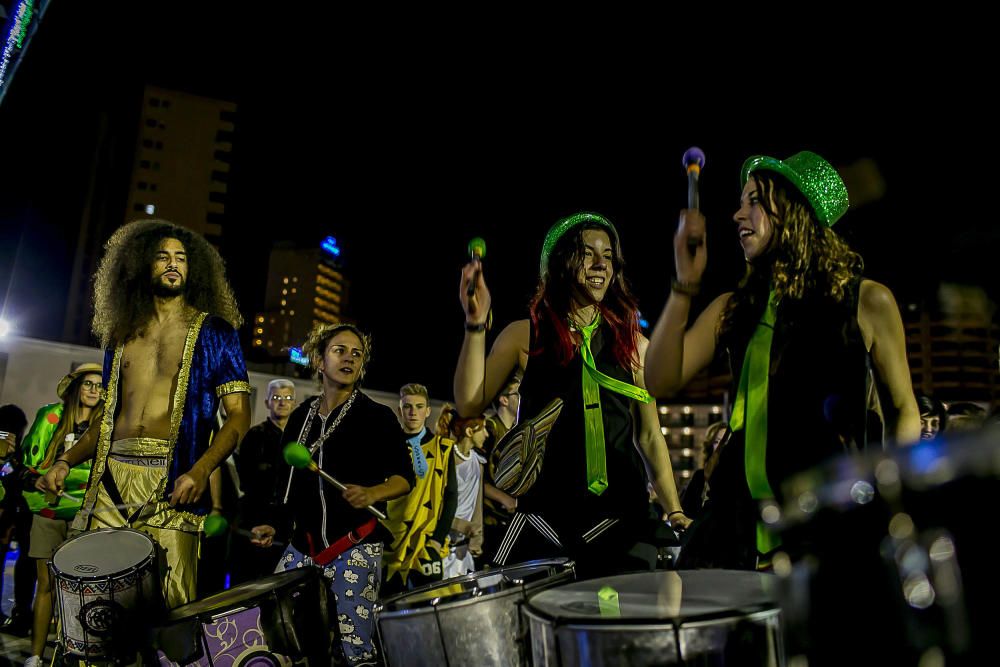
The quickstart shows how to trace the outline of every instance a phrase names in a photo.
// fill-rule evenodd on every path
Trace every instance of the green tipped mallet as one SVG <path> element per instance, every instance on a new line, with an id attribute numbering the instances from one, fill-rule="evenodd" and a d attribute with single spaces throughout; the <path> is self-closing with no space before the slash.
<path id="1" fill-rule="evenodd" d="M 283 450 L 283 458 L 288 465 L 298 469 L 307 469 L 317 474 L 323 479 L 340 491 L 344 491 L 347 487 L 338 480 L 319 468 L 313 460 L 309 450 L 303 445 L 295 440 L 286 444 Z M 366 509 L 378 518 L 383 520 L 387 518 L 385 514 L 369 504 Z"/>
<path id="2" fill-rule="evenodd" d="M 477 259 L 481 261 L 486 256 L 486 243 L 484 239 L 480 237 L 475 237 L 468 243 L 468 250 L 471 260 Z M 472 296 L 475 291 L 476 283 L 478 282 L 479 274 L 478 269 L 467 289 L 467 296 Z"/>
<path id="3" fill-rule="evenodd" d="M 222 515 L 210 515 L 205 520 L 203 526 L 204 534 L 208 537 L 213 537 L 225 533 L 229 525 L 227 520 Z"/>

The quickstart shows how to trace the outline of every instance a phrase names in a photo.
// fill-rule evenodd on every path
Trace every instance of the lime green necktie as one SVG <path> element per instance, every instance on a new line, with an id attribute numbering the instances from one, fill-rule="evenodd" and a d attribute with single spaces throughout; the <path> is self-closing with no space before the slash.
<path id="1" fill-rule="evenodd" d="M 745 469 L 747 481 L 752 497 L 757 500 L 774 498 L 774 494 L 767 479 L 766 466 L 768 399 L 768 385 L 771 347 L 777 308 L 775 293 L 771 290 L 766 309 L 747 346 L 730 424 L 733 432 L 745 429 Z M 757 550 L 764 555 L 780 545 L 780 540 L 769 532 L 762 522 L 758 521 L 756 533 Z"/>
<path id="2" fill-rule="evenodd" d="M 599 386 L 643 403 L 649 403 L 654 399 L 647 391 L 634 385 L 611 378 L 598 370 L 591 349 L 591 340 L 600 323 L 599 313 L 592 323 L 579 329 L 582 339 L 580 350 L 583 362 L 582 369 L 582 388 L 584 409 L 588 490 L 597 495 L 601 495 L 608 485 L 605 443 Z"/>

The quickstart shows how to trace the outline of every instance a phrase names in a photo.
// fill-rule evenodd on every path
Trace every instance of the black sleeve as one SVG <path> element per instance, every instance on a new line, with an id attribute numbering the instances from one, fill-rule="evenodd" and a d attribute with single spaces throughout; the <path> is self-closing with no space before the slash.
<path id="1" fill-rule="evenodd" d="M 457 509 L 457 486 L 456 463 L 453 456 L 448 466 L 446 486 L 444 490 L 444 496 L 442 514 L 436 526 L 432 539 L 443 545 L 450 531 Z M 448 453 L 451 454 L 455 445 Z"/>
<path id="2" fill-rule="evenodd" d="M 260 429 L 255 426 L 249 429 L 237 448 L 233 453 L 240 481 L 241 489 L 245 494 L 249 493 L 270 499 L 270 493 L 264 495 L 258 485 L 263 480 L 257 480 L 256 472 L 254 463 L 261 454 L 262 450 L 260 443 Z"/>
<path id="3" fill-rule="evenodd" d="M 274 527 L 277 533 L 276 538 L 282 540 L 291 533 L 292 521 L 290 508 L 285 504 L 285 496 L 292 470 L 291 466 L 285 462 L 283 455 L 283 447 L 279 447 L 276 452 L 271 475 L 268 481 L 271 487 L 267 496 L 271 499 L 268 515 L 268 524 Z M 303 426 L 308 409 L 309 402 L 304 402 L 295 409 L 289 417 L 285 427 L 283 441 L 290 442 L 292 438 L 298 438 L 299 433 Z"/>

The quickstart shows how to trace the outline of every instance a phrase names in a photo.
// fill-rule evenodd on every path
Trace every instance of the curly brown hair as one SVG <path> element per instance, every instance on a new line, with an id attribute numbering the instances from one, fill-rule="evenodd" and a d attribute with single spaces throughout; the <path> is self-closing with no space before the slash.
<path id="1" fill-rule="evenodd" d="M 349 323 L 342 323 L 332 324 L 320 323 L 311 330 L 306 341 L 303 345 L 302 350 L 309 360 L 311 368 L 317 372 L 317 378 L 322 382 L 322 374 L 318 369 L 331 339 L 338 334 L 344 331 L 349 331 L 355 334 L 361 342 L 363 353 L 361 367 L 358 372 L 355 385 L 360 385 L 367 370 L 372 348 L 371 336 L 362 332 L 358 327 Z"/>
<path id="2" fill-rule="evenodd" d="M 837 303 L 844 302 L 863 270 L 863 260 L 831 229 L 818 221 L 809 202 L 793 184 L 777 173 L 766 171 L 750 173 L 756 184 L 760 203 L 775 229 L 765 255 L 765 261 L 756 266 L 748 262 L 746 274 L 724 310 L 719 329 L 720 336 L 732 333 L 737 323 L 762 311 L 772 287 L 779 302 L 785 299 L 800 301 L 809 296 L 818 295 Z"/>
<path id="3" fill-rule="evenodd" d="M 187 254 L 188 274 L 184 294 L 186 303 L 196 309 L 224 319 L 237 330 L 243 323 L 234 294 L 226 279 L 224 262 L 215 248 L 199 234 L 167 221 L 154 219 L 131 222 L 119 228 L 106 243 L 104 256 L 95 275 L 93 331 L 105 348 L 113 348 L 142 333 L 153 314 L 154 306 L 150 275 L 150 269 L 163 240 L 172 238 L 181 242 Z"/>

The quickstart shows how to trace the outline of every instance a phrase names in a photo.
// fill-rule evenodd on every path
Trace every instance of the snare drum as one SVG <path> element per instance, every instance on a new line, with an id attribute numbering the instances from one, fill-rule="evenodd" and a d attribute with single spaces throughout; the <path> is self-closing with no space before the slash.
<path id="1" fill-rule="evenodd" d="M 532 664 L 536 667 L 602 666 L 705 665 L 734 665 L 782 667 L 784 660 L 774 576 L 751 572 L 714 570 L 644 572 L 583 581 L 545 590 L 529 599 L 524 608 L 531 638 Z"/>
<path id="2" fill-rule="evenodd" d="M 375 609 L 386 663 L 393 667 L 461 665 L 508 667 L 525 664 L 530 651 L 527 645 L 520 609 L 525 600 L 541 590 L 572 581 L 574 574 L 572 562 L 564 558 L 534 561 L 473 573 L 423 587 L 387 599 Z"/>
<path id="3" fill-rule="evenodd" d="M 261 578 L 174 609 L 153 632 L 153 643 L 159 666 L 178 665 L 208 667 L 212 665 L 270 667 L 294 664 L 325 665 L 330 661 L 331 634 L 327 606 L 327 587 L 319 568 L 303 567 Z"/>
<path id="4" fill-rule="evenodd" d="M 116 656 L 134 655 L 145 636 L 144 628 L 162 612 L 163 604 L 154 541 L 146 534 L 131 528 L 95 530 L 81 534 L 63 543 L 55 552 L 50 566 L 53 579 L 58 612 L 62 625 L 62 638 L 66 652 L 94 659 L 109 659 Z"/>

